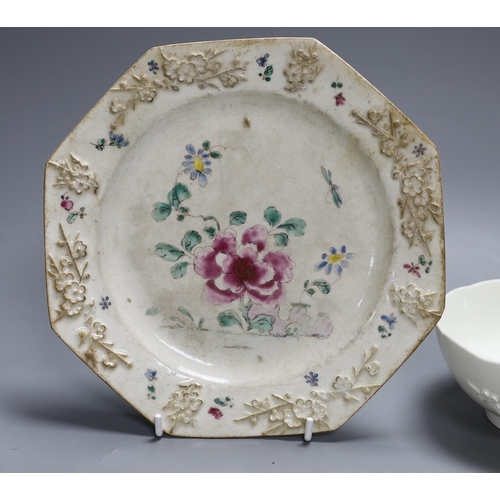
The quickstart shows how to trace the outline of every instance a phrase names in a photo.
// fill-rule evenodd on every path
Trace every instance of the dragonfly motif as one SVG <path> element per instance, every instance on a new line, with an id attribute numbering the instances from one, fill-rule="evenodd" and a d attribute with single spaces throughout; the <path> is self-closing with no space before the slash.
<path id="1" fill-rule="evenodd" d="M 334 184 L 332 180 L 332 175 L 330 170 L 327 171 L 322 165 L 321 167 L 322 174 L 324 178 L 330 189 L 329 189 L 328 193 L 331 192 L 333 201 L 337 208 L 340 208 L 343 202 L 339 192 L 340 189 L 338 185 Z"/>

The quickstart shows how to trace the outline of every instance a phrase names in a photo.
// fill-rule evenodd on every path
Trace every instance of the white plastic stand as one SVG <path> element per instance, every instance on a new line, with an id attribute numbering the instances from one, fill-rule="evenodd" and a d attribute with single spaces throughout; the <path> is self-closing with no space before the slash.
<path id="1" fill-rule="evenodd" d="M 304 439 L 307 443 L 311 441 L 312 437 L 313 424 L 314 422 L 312 417 L 307 417 L 306 422 L 304 435 Z M 155 414 L 154 418 L 155 434 L 158 437 L 162 437 L 163 433 L 162 426 L 162 418 L 161 414 Z"/>
<path id="2" fill-rule="evenodd" d="M 155 434 L 158 437 L 162 437 L 163 433 L 162 424 L 162 418 L 161 414 L 157 413 L 159 414 L 155 414 L 154 418 Z"/>
<path id="3" fill-rule="evenodd" d="M 304 440 L 307 442 L 310 442 L 312 438 L 313 422 L 314 422 L 312 417 L 308 417 L 306 420 L 304 436 Z"/>

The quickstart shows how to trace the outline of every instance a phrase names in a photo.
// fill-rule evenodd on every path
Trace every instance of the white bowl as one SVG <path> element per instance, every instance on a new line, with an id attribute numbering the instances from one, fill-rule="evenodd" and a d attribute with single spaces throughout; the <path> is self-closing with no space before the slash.
<path id="1" fill-rule="evenodd" d="M 447 294 L 445 311 L 437 326 L 438 341 L 446 362 L 458 383 L 468 395 L 485 409 L 487 417 L 496 426 L 500 428 L 500 279 L 481 282 L 468 286 L 455 289 Z"/>

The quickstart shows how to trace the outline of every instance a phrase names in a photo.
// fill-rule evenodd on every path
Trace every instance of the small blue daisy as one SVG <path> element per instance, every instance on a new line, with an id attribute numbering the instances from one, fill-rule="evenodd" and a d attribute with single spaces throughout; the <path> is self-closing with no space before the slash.
<path id="1" fill-rule="evenodd" d="M 108 296 L 101 298 L 100 306 L 101 306 L 103 310 L 108 309 L 111 305 L 111 303 Z"/>
<path id="2" fill-rule="evenodd" d="M 340 277 L 344 269 L 349 267 L 349 260 L 355 257 L 355 253 L 346 253 L 346 246 L 344 245 L 340 248 L 340 252 L 337 252 L 337 249 L 333 247 L 330 248 L 330 254 L 323 253 L 321 257 L 323 261 L 319 263 L 314 267 L 315 271 L 319 271 L 324 269 L 326 275 L 330 275 L 333 269 L 335 269 L 335 273 Z"/>
<path id="3" fill-rule="evenodd" d="M 202 188 L 206 187 L 208 180 L 206 176 L 212 173 L 212 169 L 207 167 L 211 166 L 210 154 L 203 149 L 200 149 L 196 152 L 195 148 L 190 143 L 186 147 L 188 154 L 184 156 L 185 160 L 182 164 L 185 168 L 184 171 L 186 174 L 190 174 L 190 179 L 194 180 L 198 177 L 199 184 Z"/>
<path id="4" fill-rule="evenodd" d="M 158 64 L 153 60 L 152 59 L 149 63 L 148 61 L 149 69 L 151 71 L 156 75 L 159 68 Z"/>
<path id="5" fill-rule="evenodd" d="M 317 387 L 318 385 L 319 378 L 318 377 L 318 373 L 310 372 L 309 371 L 309 375 L 305 375 L 304 378 L 306 379 L 306 383 L 308 383 L 312 386 Z"/>

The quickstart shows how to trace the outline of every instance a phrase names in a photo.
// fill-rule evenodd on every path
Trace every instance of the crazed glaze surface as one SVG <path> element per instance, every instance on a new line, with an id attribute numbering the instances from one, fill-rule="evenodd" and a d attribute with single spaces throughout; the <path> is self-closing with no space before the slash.
<path id="1" fill-rule="evenodd" d="M 444 305 L 444 246 L 440 170 L 436 147 L 382 95 L 329 49 L 312 39 L 254 39 L 153 47 L 111 88 L 54 153 L 46 167 L 45 214 L 49 309 L 53 329 L 96 373 L 152 422 L 155 412 L 164 414 L 164 431 L 183 436 L 241 436 L 303 432 L 307 416 L 315 420 L 314 432 L 339 428 L 388 379 L 435 325 Z"/>

